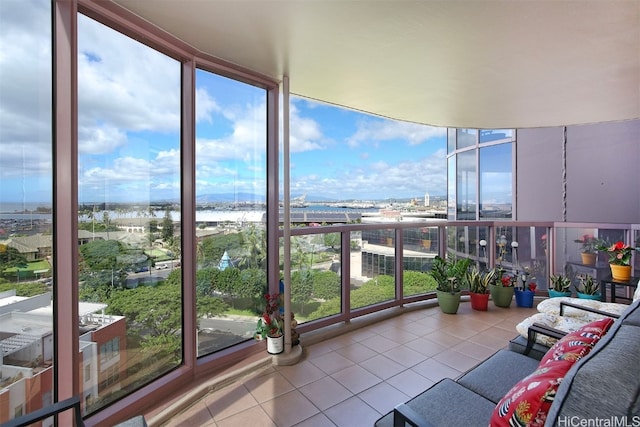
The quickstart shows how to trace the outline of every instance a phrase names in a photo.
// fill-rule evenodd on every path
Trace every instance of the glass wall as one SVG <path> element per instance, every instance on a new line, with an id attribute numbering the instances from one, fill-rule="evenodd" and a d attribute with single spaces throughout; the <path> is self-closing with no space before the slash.
<path id="1" fill-rule="evenodd" d="M 512 200 L 513 196 L 512 187 L 513 178 L 512 169 L 512 143 L 506 143 L 479 148 L 479 188 L 480 192 L 479 203 L 479 219 L 512 218 Z"/>
<path id="2" fill-rule="evenodd" d="M 477 196 L 477 171 L 476 150 L 471 151 L 467 151 L 457 154 L 456 192 L 457 196 L 456 220 L 476 220 Z"/>
<path id="3" fill-rule="evenodd" d="M 198 68 L 196 72 L 196 230 L 197 258 L 196 293 L 198 333 L 198 356 L 205 355 L 253 338 L 267 289 L 266 212 L 266 146 L 266 91 Z"/>
<path id="4" fill-rule="evenodd" d="M 457 129 L 455 133 L 449 128 L 448 148 L 452 146 L 451 138 L 455 136 L 456 140 L 456 151 L 448 153 L 448 220 L 455 220 L 509 219 L 513 217 L 513 213 L 515 196 L 513 192 L 514 180 L 513 176 L 515 131 L 507 129 L 491 130 Z"/>
<path id="5" fill-rule="evenodd" d="M 0 317 L 1 379 L 0 388 L 3 404 L 0 413 L 0 423 L 53 403 L 53 362 L 54 342 L 52 297 L 55 284 L 52 277 L 53 254 L 52 117 L 52 99 L 51 2 L 47 0 L 2 0 L 0 4 L 0 160 L 0 299 L 11 302 L 4 305 Z M 37 308 L 41 314 L 19 312 L 21 303 Z M 43 422 L 44 426 L 54 425 L 50 419 Z"/>
<path id="6" fill-rule="evenodd" d="M 181 68 L 179 62 L 109 28 L 83 15 L 78 15 L 78 180 L 79 308 L 82 394 L 85 413 L 91 413 L 162 375 L 182 362 L 182 284 L 180 266 L 181 241 L 180 170 Z"/>

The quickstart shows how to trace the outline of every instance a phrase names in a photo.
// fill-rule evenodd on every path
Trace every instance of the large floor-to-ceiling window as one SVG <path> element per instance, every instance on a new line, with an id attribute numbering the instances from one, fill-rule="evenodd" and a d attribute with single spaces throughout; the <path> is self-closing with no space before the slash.
<path id="1" fill-rule="evenodd" d="M 267 231 L 266 227 L 267 175 L 266 90 L 198 68 L 196 75 L 196 226 L 195 234 L 197 249 L 196 297 L 198 337 L 198 356 L 205 355 L 253 338 L 264 304 L 263 296 L 267 291 Z"/>
<path id="2" fill-rule="evenodd" d="M 508 130 L 449 129 L 448 134 L 448 207 L 449 220 L 513 219 L 515 197 L 514 192 L 514 154 L 515 130 Z"/>
<path id="3" fill-rule="evenodd" d="M 182 287 L 180 270 L 181 238 L 180 174 L 181 70 L 179 62 L 80 13 L 78 19 L 78 267 L 80 347 L 81 358 L 80 375 L 85 412 L 90 413 L 157 378 L 182 363 Z"/>

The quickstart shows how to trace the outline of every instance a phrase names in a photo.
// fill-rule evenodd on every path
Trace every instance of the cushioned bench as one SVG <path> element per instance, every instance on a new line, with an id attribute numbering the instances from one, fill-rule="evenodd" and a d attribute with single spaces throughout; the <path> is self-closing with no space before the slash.
<path id="1" fill-rule="evenodd" d="M 640 420 L 640 376 L 636 374 L 640 362 L 640 301 L 635 301 L 617 320 L 606 318 L 588 324 L 557 342 L 540 360 L 506 349 L 499 351 L 457 379 L 444 379 L 407 402 L 397 405 L 395 409 L 376 421 L 375 427 L 423 426 L 446 427 L 454 425 L 475 426 L 488 426 L 492 420 L 505 424 L 524 425 L 534 420 L 553 426 L 570 419 L 583 425 L 594 419 Z"/>

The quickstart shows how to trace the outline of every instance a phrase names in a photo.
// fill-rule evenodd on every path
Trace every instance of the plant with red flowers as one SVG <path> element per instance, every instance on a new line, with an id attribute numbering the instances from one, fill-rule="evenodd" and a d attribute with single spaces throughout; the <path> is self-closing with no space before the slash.
<path id="1" fill-rule="evenodd" d="M 535 291 L 537 287 L 537 286 L 534 282 L 528 284 L 528 290 L 534 292 L 535 292 Z"/>
<path id="2" fill-rule="evenodd" d="M 605 244 L 600 244 L 597 248 L 598 250 L 607 252 L 609 256 L 609 264 L 625 266 L 631 265 L 631 256 L 633 251 L 639 249 L 630 246 L 621 241 L 619 241 L 609 246 Z"/>
<path id="3" fill-rule="evenodd" d="M 504 276 L 502 276 L 500 280 L 502 284 L 503 287 L 509 287 L 514 286 L 515 282 L 514 278 L 512 276 L 506 275 Z"/>
<path id="4" fill-rule="evenodd" d="M 279 303 L 280 295 L 277 293 L 265 295 L 266 304 L 262 317 L 258 320 L 256 332 L 256 338 L 262 339 L 268 336 L 275 337 L 282 335 L 282 328 L 284 323 L 279 308 Z"/>

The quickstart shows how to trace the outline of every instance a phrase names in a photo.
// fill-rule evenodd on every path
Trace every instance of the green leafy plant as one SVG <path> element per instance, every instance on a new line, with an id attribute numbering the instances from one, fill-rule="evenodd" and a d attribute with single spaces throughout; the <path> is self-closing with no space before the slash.
<path id="1" fill-rule="evenodd" d="M 598 244 L 597 249 L 600 251 L 606 252 L 609 256 L 609 262 L 610 264 L 626 266 L 631 265 L 631 256 L 634 250 L 638 250 L 638 248 L 631 247 L 631 246 L 621 241 L 619 241 L 609 246 L 606 242 L 602 242 Z"/>
<path id="2" fill-rule="evenodd" d="M 551 275 L 550 277 L 552 285 L 552 290 L 559 292 L 569 292 L 571 285 L 571 279 L 563 275 Z"/>
<path id="3" fill-rule="evenodd" d="M 600 283 L 591 276 L 586 274 L 584 275 L 578 275 L 578 277 L 580 284 L 579 288 L 576 289 L 581 293 L 589 295 L 595 295 L 599 293 L 600 289 Z"/>
<path id="4" fill-rule="evenodd" d="M 479 271 L 476 267 L 474 267 L 466 273 L 466 281 L 469 287 L 469 291 L 473 293 L 487 293 L 489 289 L 489 285 L 495 283 L 497 271 L 493 269 L 483 273 Z"/>
<path id="5" fill-rule="evenodd" d="M 460 258 L 456 260 L 445 260 L 439 256 L 435 256 L 430 275 L 436 280 L 437 285 L 436 290 L 444 292 L 453 293 L 459 292 L 462 285 L 466 280 L 465 276 L 472 262 L 469 258 Z"/>

